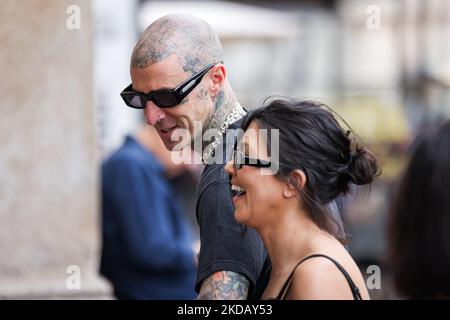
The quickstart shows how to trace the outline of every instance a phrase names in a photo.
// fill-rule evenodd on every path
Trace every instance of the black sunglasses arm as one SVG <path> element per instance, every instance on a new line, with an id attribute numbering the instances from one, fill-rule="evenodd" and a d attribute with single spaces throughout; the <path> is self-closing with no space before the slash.
<path id="1" fill-rule="evenodd" d="M 194 77 L 188 79 L 175 88 L 174 91 L 179 99 L 183 98 L 189 94 L 198 84 L 202 79 L 202 77 L 216 64 L 211 64 L 207 66 Z"/>

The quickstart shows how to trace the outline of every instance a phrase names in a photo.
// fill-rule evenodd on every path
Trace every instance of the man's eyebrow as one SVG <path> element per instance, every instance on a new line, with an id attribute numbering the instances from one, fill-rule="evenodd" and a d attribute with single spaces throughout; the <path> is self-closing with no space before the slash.
<path id="1" fill-rule="evenodd" d="M 144 94 L 149 94 L 151 92 L 163 90 L 172 90 L 176 87 L 162 87 L 155 90 L 154 90 L 147 92 L 143 92 L 136 90 L 135 89 L 132 85 L 132 90 L 139 93 Z"/>
<path id="2" fill-rule="evenodd" d="M 172 87 L 162 87 L 155 90 L 151 90 L 153 91 L 168 90 L 173 90 L 176 86 Z"/>

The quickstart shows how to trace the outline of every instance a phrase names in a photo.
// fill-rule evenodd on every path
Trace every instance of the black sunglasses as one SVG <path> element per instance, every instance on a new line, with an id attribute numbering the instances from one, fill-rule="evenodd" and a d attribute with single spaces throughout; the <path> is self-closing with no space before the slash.
<path id="1" fill-rule="evenodd" d="M 241 151 L 237 149 L 237 141 L 235 141 L 232 155 L 232 159 L 235 170 L 237 170 L 241 169 L 243 165 L 244 165 L 261 168 L 270 168 L 271 166 L 271 161 L 269 160 L 263 160 L 252 158 L 246 157 Z"/>
<path id="2" fill-rule="evenodd" d="M 243 165 L 251 166 L 261 168 L 269 168 L 273 165 L 271 160 L 263 160 L 252 158 L 246 157 L 237 147 L 237 136 L 234 143 L 234 146 L 232 156 L 233 165 L 235 169 L 236 170 L 237 170 L 241 169 Z M 296 170 L 294 169 L 299 169 L 299 167 L 295 167 L 278 162 L 279 167 L 280 166 L 284 166 L 291 169 Z"/>
<path id="3" fill-rule="evenodd" d="M 239 150 L 233 150 L 233 152 L 232 156 L 234 168 L 237 170 L 241 169 L 243 165 L 244 165 L 261 168 L 270 168 L 271 166 L 271 161 L 267 160 L 263 160 L 252 158 L 247 157 Z"/>
<path id="4" fill-rule="evenodd" d="M 131 84 L 123 90 L 120 94 L 126 104 L 130 107 L 138 109 L 145 109 L 148 101 L 152 101 L 156 105 L 161 108 L 169 108 L 177 105 L 200 83 L 203 77 L 216 63 L 213 64 L 209 64 L 197 73 L 183 82 L 173 89 L 165 89 L 152 91 L 147 94 L 132 90 L 132 84 Z"/>

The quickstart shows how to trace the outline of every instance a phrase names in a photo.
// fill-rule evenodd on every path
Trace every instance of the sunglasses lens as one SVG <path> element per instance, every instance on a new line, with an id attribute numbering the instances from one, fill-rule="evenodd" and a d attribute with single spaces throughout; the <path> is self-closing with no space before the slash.
<path id="1" fill-rule="evenodd" d="M 131 107 L 138 108 L 145 108 L 145 104 L 144 106 L 142 102 L 140 96 L 134 93 L 124 93 L 123 92 L 122 97 L 127 104 L 128 105 Z"/>
<path id="2" fill-rule="evenodd" d="M 166 108 L 175 106 L 179 104 L 180 102 L 177 98 L 173 92 L 163 91 L 161 92 L 154 92 L 152 97 L 156 104 L 160 107 L 164 107 Z"/>
<path id="3" fill-rule="evenodd" d="M 237 150 L 234 150 L 233 155 L 233 161 L 235 169 L 238 170 L 241 168 L 241 162 L 239 158 L 238 160 L 238 154 Z"/>

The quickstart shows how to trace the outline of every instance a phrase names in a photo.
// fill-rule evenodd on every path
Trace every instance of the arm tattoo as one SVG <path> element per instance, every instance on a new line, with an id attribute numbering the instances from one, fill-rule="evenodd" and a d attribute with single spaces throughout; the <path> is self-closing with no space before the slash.
<path id="1" fill-rule="evenodd" d="M 249 286 L 249 281 L 246 277 L 241 274 L 235 272 L 227 271 L 220 271 L 215 273 L 203 281 L 201 287 L 198 298 L 196 299 L 205 300 L 245 300 L 247 297 Z"/>

